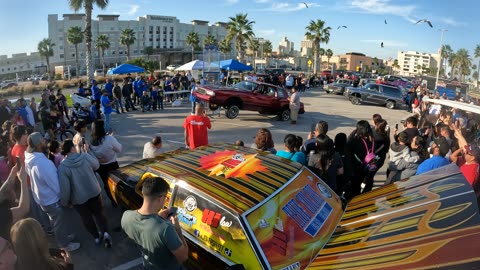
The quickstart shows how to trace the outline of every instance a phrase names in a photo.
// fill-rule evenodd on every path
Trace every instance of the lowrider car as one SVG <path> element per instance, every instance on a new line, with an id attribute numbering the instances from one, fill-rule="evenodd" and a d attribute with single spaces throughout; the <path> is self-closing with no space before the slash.
<path id="1" fill-rule="evenodd" d="M 345 79 L 340 79 L 330 84 L 325 85 L 324 88 L 325 92 L 329 93 L 330 94 L 334 93 L 335 94 L 339 94 L 343 95 L 346 88 L 346 87 L 350 87 L 353 86 L 354 82 L 353 80 Z"/>
<path id="2" fill-rule="evenodd" d="M 288 99 L 289 95 L 287 91 L 281 87 L 261 82 L 246 81 L 242 81 L 230 87 L 209 85 L 199 86 L 194 94 L 197 98 L 209 104 L 210 109 L 215 110 L 221 107 L 225 108 L 225 113 L 227 118 L 232 119 L 236 118 L 239 114 L 239 110 L 257 111 L 262 114 L 278 115 L 281 120 L 286 121 L 290 120 L 290 112 Z M 305 112 L 303 103 L 301 103 L 299 114 L 303 114 Z"/>
<path id="3" fill-rule="evenodd" d="M 405 94 L 400 87 L 390 85 L 370 83 L 363 87 L 353 88 L 348 88 L 348 96 L 352 104 L 357 105 L 364 103 L 385 106 L 390 109 L 394 109 L 399 106 L 403 106 L 405 103 Z"/>
<path id="4" fill-rule="evenodd" d="M 121 207 L 127 209 L 138 209 L 142 203 L 141 189 L 144 179 L 149 176 L 159 176 L 168 181 L 171 187 L 165 207 L 177 207 L 179 220 L 189 247 L 189 259 L 185 266 L 190 269 L 418 269 L 477 269 L 480 264 L 480 218 L 474 192 L 455 164 L 403 181 L 393 183 L 356 197 L 343 208 L 341 199 L 319 178 L 303 165 L 265 152 L 227 144 L 217 144 L 197 148 L 193 150 L 179 150 L 163 154 L 157 158 L 141 160 L 111 172 L 108 184 L 114 198 Z"/>

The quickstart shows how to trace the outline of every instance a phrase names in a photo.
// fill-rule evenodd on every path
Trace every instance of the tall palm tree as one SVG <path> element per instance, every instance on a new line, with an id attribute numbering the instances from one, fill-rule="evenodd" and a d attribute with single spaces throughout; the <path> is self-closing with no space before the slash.
<path id="1" fill-rule="evenodd" d="M 447 44 L 443 44 L 441 48 L 441 62 L 442 62 L 444 66 L 444 70 L 446 70 L 446 64 L 447 64 L 445 60 L 449 59 L 450 56 L 453 52 L 452 48 Z"/>
<path id="2" fill-rule="evenodd" d="M 330 59 L 333 55 L 333 51 L 331 49 L 327 49 L 325 52 L 325 54 L 327 57 L 327 64 L 328 68 L 330 67 L 329 64 Z"/>
<path id="3" fill-rule="evenodd" d="M 230 21 L 227 23 L 227 27 L 228 33 L 226 39 L 230 42 L 235 38 L 235 47 L 237 51 L 237 57 L 240 62 L 243 62 L 246 48 L 246 42 L 250 42 L 253 38 L 255 36 L 251 26 L 256 22 L 247 20 L 247 14 L 238 13 L 235 17 L 229 17 Z"/>
<path id="4" fill-rule="evenodd" d="M 79 11 L 83 7 L 85 10 L 85 30 L 84 35 L 85 33 L 86 57 L 86 64 L 88 80 L 90 82 L 93 78 L 93 66 L 91 49 L 92 41 L 91 20 L 92 12 L 94 4 L 101 9 L 105 9 L 108 4 L 109 0 L 68 0 L 70 8 L 75 11 Z"/>
<path id="5" fill-rule="evenodd" d="M 392 65 L 392 68 L 395 69 L 399 69 L 400 67 L 398 59 L 395 59 Z"/>
<path id="6" fill-rule="evenodd" d="M 318 54 L 320 62 L 320 71 L 322 68 L 322 63 L 321 65 L 322 61 L 321 61 L 322 59 L 322 58 L 325 54 L 326 53 L 324 48 L 320 48 Z"/>
<path id="7" fill-rule="evenodd" d="M 95 47 L 100 50 L 100 54 L 102 59 L 102 65 L 103 73 L 105 76 L 106 72 L 105 61 L 104 59 L 105 51 L 109 49 L 110 47 L 110 43 L 108 35 L 102 34 L 97 37 Z"/>
<path id="8" fill-rule="evenodd" d="M 80 26 L 76 26 L 69 28 L 67 31 L 67 41 L 75 47 L 75 54 L 76 74 L 77 79 L 79 76 L 79 71 L 78 52 L 78 44 L 82 43 L 83 41 L 83 32 Z"/>
<path id="9" fill-rule="evenodd" d="M 200 40 L 198 34 L 198 33 L 192 31 L 187 35 L 186 40 L 186 44 L 191 46 L 192 48 L 192 52 L 191 50 L 192 56 L 192 61 L 194 60 L 194 56 L 195 48 L 199 46 Z"/>
<path id="10" fill-rule="evenodd" d="M 268 67 L 268 61 L 270 56 L 271 56 L 273 49 L 272 43 L 268 40 L 263 43 L 263 52 L 265 56 L 266 60 L 265 61 L 266 67 Z"/>
<path id="11" fill-rule="evenodd" d="M 470 58 L 468 50 L 461 48 L 463 49 L 459 49 L 456 53 L 456 64 L 458 67 L 460 71 L 461 78 L 463 81 L 464 75 L 469 75 L 472 62 L 471 58 Z"/>
<path id="12" fill-rule="evenodd" d="M 219 43 L 219 50 L 224 56 L 224 61 L 226 58 L 226 54 L 231 52 L 232 49 L 231 44 L 226 38 Z"/>
<path id="13" fill-rule="evenodd" d="M 309 25 L 306 28 L 307 32 L 305 34 L 306 38 L 311 41 L 313 41 L 314 61 L 314 66 L 313 73 L 316 74 L 317 72 L 317 65 L 318 55 L 321 43 L 328 43 L 330 39 L 330 33 L 331 27 L 325 27 L 325 22 L 319 19 L 316 21 L 311 20 Z"/>
<path id="14" fill-rule="evenodd" d="M 133 29 L 128 28 L 122 30 L 121 33 L 119 41 L 122 45 L 127 47 L 127 61 L 129 61 L 130 57 L 130 46 L 134 44 L 136 40 L 135 33 Z"/>
<path id="15" fill-rule="evenodd" d="M 450 67 L 450 74 L 449 78 L 452 79 L 454 77 L 455 73 L 456 63 L 457 63 L 456 58 L 456 54 L 453 52 L 452 52 L 449 54 L 448 63 Z"/>
<path id="16" fill-rule="evenodd" d="M 204 46 L 217 46 L 218 44 L 218 42 L 214 35 L 208 34 L 204 40 Z"/>
<path id="17" fill-rule="evenodd" d="M 51 72 L 49 58 L 53 56 L 54 55 L 53 48 L 55 45 L 50 39 L 46 38 L 45 38 L 39 42 L 37 48 L 38 51 L 40 55 L 46 58 L 47 65 L 48 79 L 50 82 L 51 78 Z"/>
<path id="18" fill-rule="evenodd" d="M 253 66 L 256 71 L 256 60 L 258 51 L 260 47 L 260 44 L 258 40 L 256 39 L 251 39 L 249 43 L 249 50 L 251 50 L 253 59 Z"/>
<path id="19" fill-rule="evenodd" d="M 476 58 L 480 58 L 480 48 L 480 44 L 478 44 L 475 49 L 474 52 L 474 57 Z M 478 62 L 477 68 L 479 68 L 480 70 L 480 59 L 479 60 L 479 64 Z M 477 75 L 477 79 L 478 81 L 478 77 Z M 478 71 L 477 74 L 478 76 Z"/>

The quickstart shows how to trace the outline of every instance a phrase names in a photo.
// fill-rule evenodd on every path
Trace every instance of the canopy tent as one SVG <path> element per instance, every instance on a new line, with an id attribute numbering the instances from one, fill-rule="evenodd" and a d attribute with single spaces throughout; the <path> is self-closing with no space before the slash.
<path id="1" fill-rule="evenodd" d="M 222 69 L 239 71 L 248 71 L 253 70 L 253 67 L 246 65 L 236 60 L 232 59 L 227 59 L 229 60 L 223 60 L 219 62 L 221 70 Z"/>
<path id="2" fill-rule="evenodd" d="M 144 68 L 129 64 L 123 64 L 107 72 L 108 75 L 119 74 L 135 73 L 140 72 L 145 72 L 145 70 Z"/>
<path id="3" fill-rule="evenodd" d="M 218 67 L 218 65 L 214 63 L 210 63 L 199 60 L 195 60 L 190 62 L 189 62 L 175 69 L 176 71 L 180 71 L 197 70 L 207 69 L 211 67 Z"/>

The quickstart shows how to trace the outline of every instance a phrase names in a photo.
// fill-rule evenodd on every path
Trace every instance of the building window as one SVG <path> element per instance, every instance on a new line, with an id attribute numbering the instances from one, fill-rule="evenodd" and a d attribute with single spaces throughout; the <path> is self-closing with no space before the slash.
<path id="1" fill-rule="evenodd" d="M 75 53 L 73 53 L 72 52 L 71 57 L 75 57 Z"/>
<path id="2" fill-rule="evenodd" d="M 63 40 L 63 37 L 59 37 L 59 40 Z"/>
<path id="3" fill-rule="evenodd" d="M 111 27 L 110 30 L 113 31 L 116 29 L 113 27 Z"/>
<path id="4" fill-rule="evenodd" d="M 139 51 L 135 50 L 133 52 L 134 54 L 138 54 L 136 53 Z"/>
<path id="5" fill-rule="evenodd" d="M 62 50 L 63 48 L 63 46 L 59 46 L 59 49 Z"/>
<path id="6" fill-rule="evenodd" d="M 6 69 L 9 71 L 10 71 L 10 68 Z"/>
<path id="7" fill-rule="evenodd" d="M 14 71 L 15 70 L 18 68 L 14 67 Z"/>
<path id="8" fill-rule="evenodd" d="M 63 32 L 63 29 L 61 28 L 58 29 L 59 32 Z"/>
<path id="9" fill-rule="evenodd" d="M 112 51 L 111 54 L 114 55 L 116 54 L 116 51 Z"/>
<path id="10" fill-rule="evenodd" d="M 119 51 L 119 54 L 122 55 L 123 53 L 123 51 Z"/>

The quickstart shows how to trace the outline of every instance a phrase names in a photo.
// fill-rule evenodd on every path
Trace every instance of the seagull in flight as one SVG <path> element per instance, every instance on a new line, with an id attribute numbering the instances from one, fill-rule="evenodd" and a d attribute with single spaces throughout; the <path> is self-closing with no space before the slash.
<path id="1" fill-rule="evenodd" d="M 384 48 L 384 44 L 385 43 L 381 42 L 381 48 Z"/>
<path id="2" fill-rule="evenodd" d="M 347 28 L 347 26 L 343 25 L 342 26 L 338 26 L 337 29 L 343 28 Z"/>
<path id="3" fill-rule="evenodd" d="M 432 29 L 433 27 L 433 26 L 431 22 L 429 20 L 425 19 L 422 19 L 418 21 L 414 24 L 420 24 L 418 23 L 424 22 L 428 24 Z"/>
<path id="4" fill-rule="evenodd" d="M 307 7 L 305 8 L 309 8 L 307 4 L 308 3 L 303 2 L 303 4 Z"/>
<path id="5" fill-rule="evenodd" d="M 385 18 L 384 23 L 387 24 L 387 20 Z"/>

